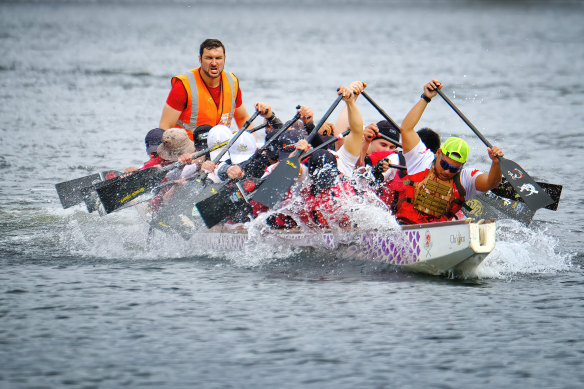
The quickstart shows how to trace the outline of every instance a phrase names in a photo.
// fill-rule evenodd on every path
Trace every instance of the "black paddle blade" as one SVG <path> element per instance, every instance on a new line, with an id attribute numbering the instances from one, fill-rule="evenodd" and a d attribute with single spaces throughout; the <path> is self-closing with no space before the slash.
<path id="1" fill-rule="evenodd" d="M 551 204 L 546 206 L 545 208 L 555 211 L 557 210 L 559 203 L 563 187 L 562 185 L 559 185 L 542 182 L 537 183 L 550 195 L 554 202 Z"/>
<path id="2" fill-rule="evenodd" d="M 245 219 L 247 215 L 251 213 L 251 207 L 247 201 L 247 195 L 262 183 L 260 179 L 247 179 L 242 182 L 211 188 L 209 192 L 204 193 L 196 203 L 196 207 L 201 217 L 208 228 L 210 228 L 229 217 L 234 217 L 236 222 L 240 219 Z"/>
<path id="3" fill-rule="evenodd" d="M 147 169 L 137 171 L 125 176 L 99 183 L 95 185 L 95 189 L 104 208 L 106 213 L 108 214 L 125 205 L 130 201 L 147 192 L 159 184 L 167 172 L 159 167 L 152 167 Z"/>
<path id="4" fill-rule="evenodd" d="M 535 212 L 531 209 L 523 202 L 516 200 L 512 200 L 498 196 L 488 191 L 487 193 L 479 195 L 465 202 L 472 210 L 463 209 L 463 213 L 470 218 L 480 219 L 501 218 L 511 218 L 519 221 L 527 225 L 531 223 Z"/>
<path id="5" fill-rule="evenodd" d="M 208 228 L 210 228 L 224 220 L 226 218 L 239 212 L 245 212 L 251 209 L 249 205 L 245 200 L 244 197 L 235 184 L 230 187 L 223 187 L 216 193 L 196 203 L 196 207 L 201 217 Z"/>
<path id="6" fill-rule="evenodd" d="M 554 203 L 554 201 L 518 164 L 513 161 L 500 157 L 500 168 L 503 175 L 514 189 L 527 205 L 530 208 L 534 211 Z"/>
<path id="7" fill-rule="evenodd" d="M 292 186 L 300 170 L 300 165 L 299 156 L 293 156 L 284 161 L 281 161 L 272 172 L 267 177 L 263 183 L 250 198 L 270 208 L 271 208 L 280 201 L 281 201 Z"/>
<path id="8" fill-rule="evenodd" d="M 99 182 L 117 177 L 122 173 L 112 170 L 108 171 L 104 171 L 100 173 L 95 173 L 87 176 L 56 184 L 55 187 L 61 203 L 64 209 L 71 207 L 84 201 L 91 186 Z"/>
<path id="9" fill-rule="evenodd" d="M 546 206 L 545 208 L 555 211 L 557 210 L 562 192 L 563 186 L 559 185 L 542 182 L 537 182 L 537 184 L 547 192 L 551 197 L 554 202 L 551 204 Z M 499 186 L 491 190 L 491 192 L 498 196 L 508 199 L 516 201 L 524 201 L 517 193 L 513 187 L 505 179 Z"/>

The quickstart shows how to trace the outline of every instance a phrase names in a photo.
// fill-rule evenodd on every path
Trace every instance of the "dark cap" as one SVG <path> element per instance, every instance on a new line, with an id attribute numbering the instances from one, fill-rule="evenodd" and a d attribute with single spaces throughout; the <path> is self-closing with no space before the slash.
<path id="1" fill-rule="evenodd" d="M 145 138 L 146 152 L 149 154 L 155 153 L 157 151 L 157 147 L 162 143 L 162 137 L 164 133 L 164 130 L 160 128 L 151 129 L 147 134 Z"/>
<path id="2" fill-rule="evenodd" d="M 305 163 L 308 168 L 308 172 L 313 182 L 313 192 L 319 192 L 328 189 L 334 185 L 338 176 L 340 175 L 337 165 L 337 159 L 329 150 L 320 149 L 315 151 Z"/>
<path id="3" fill-rule="evenodd" d="M 424 144 L 429 149 L 434 153 L 440 148 L 441 142 L 440 135 L 431 129 L 429 128 L 423 128 L 416 132 Z"/>
<path id="4" fill-rule="evenodd" d="M 397 142 L 399 142 L 400 138 L 400 130 L 395 127 L 389 122 L 387 120 L 383 120 L 376 123 L 380 133 L 396 141 Z M 380 137 L 378 137 L 373 140 L 380 139 Z"/>
<path id="5" fill-rule="evenodd" d="M 277 141 L 277 147 L 280 160 L 287 159 L 290 154 L 295 150 L 295 146 L 297 142 L 304 138 L 299 130 L 288 130 L 280 135 Z"/>
<path id="6" fill-rule="evenodd" d="M 202 150 L 206 148 L 207 148 L 207 138 L 208 134 L 212 127 L 211 125 L 203 125 L 196 127 L 194 131 L 193 132 L 193 141 L 196 149 L 198 150 Z"/>

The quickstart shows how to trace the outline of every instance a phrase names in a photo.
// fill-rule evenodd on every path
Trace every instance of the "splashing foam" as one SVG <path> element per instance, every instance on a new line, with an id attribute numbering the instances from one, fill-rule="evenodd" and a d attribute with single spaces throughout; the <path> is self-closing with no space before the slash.
<path id="1" fill-rule="evenodd" d="M 476 276 L 480 278 L 488 278 L 511 279 L 516 275 L 529 274 L 552 274 L 570 269 L 573 254 L 563 254 L 558 251 L 560 243 L 557 239 L 549 234 L 546 229 L 531 229 L 514 220 L 505 219 L 497 221 L 497 244 L 495 249 L 476 270 Z"/>
<path id="2" fill-rule="evenodd" d="M 247 267 L 257 267 L 303 255 L 302 250 L 275 244 L 266 239 L 266 233 L 270 230 L 265 221 L 273 212 L 264 213 L 244 226 L 248 229 L 249 242 L 242 252 L 228 251 L 207 252 L 198 247 L 194 240 L 185 240 L 178 235 L 155 230 L 149 241 L 149 227 L 138 213 L 128 210 L 102 217 L 77 210 L 58 215 L 65 218 L 67 227 L 59 233 L 59 246 L 57 251 L 64 251 L 68 254 L 84 258 L 137 260 L 149 259 L 154 260 L 202 256 L 228 261 L 236 266 Z M 552 274 L 570 269 L 574 254 L 561 253 L 559 241 L 548 233 L 546 229 L 530 229 L 513 220 L 498 220 L 497 225 L 497 247 L 476 270 L 473 277 L 484 278 L 511 279 L 516 276 L 527 274 Z M 351 222 L 363 229 L 387 231 L 399 228 L 394 218 L 380 202 L 366 197 L 342 206 L 342 211 L 350 215 Z M 298 207 L 298 198 L 294 198 L 282 205 L 278 212 L 294 212 L 294 207 Z M 327 256 L 332 251 L 324 246 L 317 247 L 319 256 Z M 339 235 L 345 233 L 340 227 L 332 225 L 332 234 Z M 311 231 L 306 225 L 299 224 L 300 231 Z"/>

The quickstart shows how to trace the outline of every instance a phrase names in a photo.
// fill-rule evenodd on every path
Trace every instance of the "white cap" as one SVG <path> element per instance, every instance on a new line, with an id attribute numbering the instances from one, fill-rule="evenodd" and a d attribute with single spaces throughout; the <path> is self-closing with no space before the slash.
<path id="1" fill-rule="evenodd" d="M 210 129 L 207 138 L 207 147 L 211 148 L 227 141 L 231 138 L 232 134 L 231 130 L 225 125 L 220 124 Z M 221 148 L 211 151 L 210 154 L 211 160 L 214 160 L 216 156 L 221 152 Z M 222 161 L 227 159 L 227 153 L 221 158 L 221 162 Z"/>
<path id="2" fill-rule="evenodd" d="M 247 160 L 252 157 L 257 148 L 256 141 L 254 135 L 246 131 L 244 131 L 235 142 L 229 149 L 230 159 L 233 164 L 238 164 Z"/>

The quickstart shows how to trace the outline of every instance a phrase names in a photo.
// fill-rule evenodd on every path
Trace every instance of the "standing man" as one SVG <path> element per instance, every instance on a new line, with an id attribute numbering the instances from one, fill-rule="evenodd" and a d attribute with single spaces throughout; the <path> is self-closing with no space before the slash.
<path id="1" fill-rule="evenodd" d="M 192 138 L 192 132 L 198 126 L 223 124 L 229 127 L 234 118 L 239 128 L 250 118 L 242 102 L 242 98 L 238 80 L 234 74 L 224 70 L 225 58 L 225 48 L 221 41 L 214 39 L 207 39 L 200 45 L 199 56 L 200 67 L 190 70 L 186 74 L 173 77 L 171 81 L 172 87 L 163 110 L 159 127 L 166 130 L 175 127 L 185 128 Z"/>

